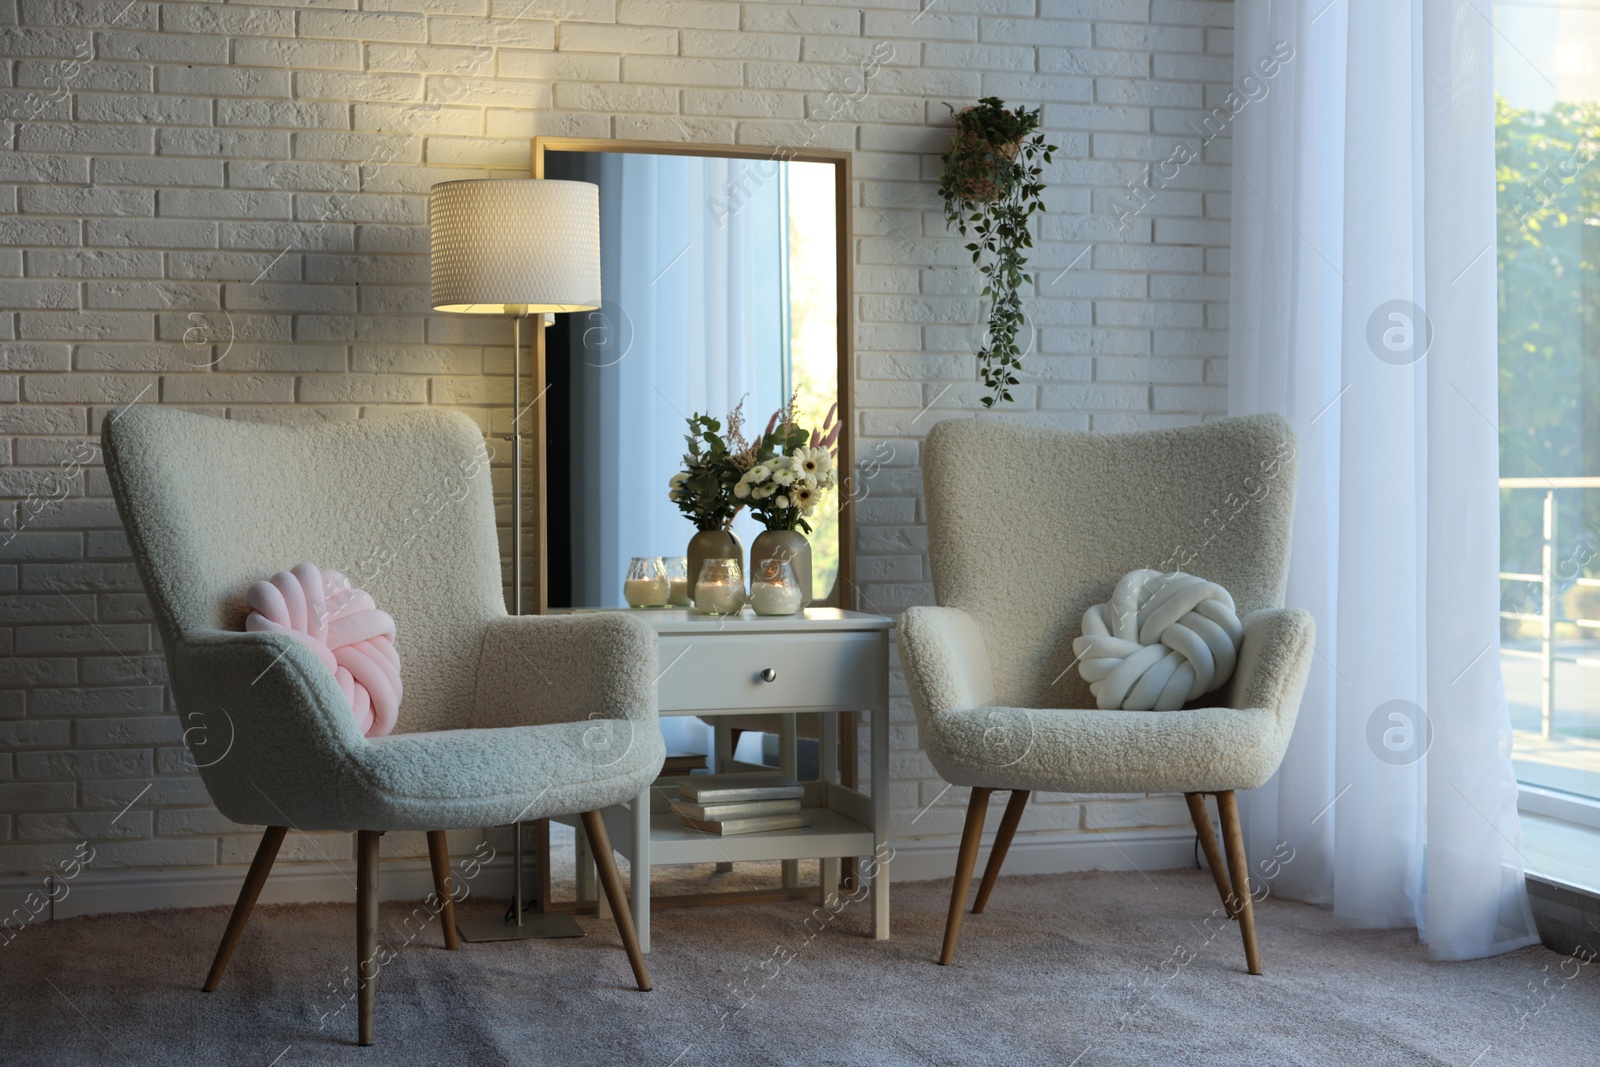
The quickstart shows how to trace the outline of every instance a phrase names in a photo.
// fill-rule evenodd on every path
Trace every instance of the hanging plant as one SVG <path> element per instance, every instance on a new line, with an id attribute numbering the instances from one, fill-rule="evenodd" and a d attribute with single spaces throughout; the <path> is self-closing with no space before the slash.
<path id="1" fill-rule="evenodd" d="M 1041 109 L 1007 109 L 1000 98 L 988 97 L 958 112 L 948 104 L 956 123 L 951 149 L 941 157 L 940 193 L 944 201 L 947 225 L 955 225 L 961 235 L 976 238 L 966 245 L 985 280 L 982 295 L 991 301 L 986 339 L 978 354 L 979 372 L 989 393 L 981 401 L 987 407 L 1013 399 L 1008 387 L 1017 384 L 1022 355 L 1016 340 L 1023 321 L 1020 289 L 1033 281 L 1025 271 L 1027 249 L 1033 246 L 1028 222 L 1034 212 L 1044 212 L 1042 173 L 1058 146 L 1047 144 L 1039 132 Z"/>

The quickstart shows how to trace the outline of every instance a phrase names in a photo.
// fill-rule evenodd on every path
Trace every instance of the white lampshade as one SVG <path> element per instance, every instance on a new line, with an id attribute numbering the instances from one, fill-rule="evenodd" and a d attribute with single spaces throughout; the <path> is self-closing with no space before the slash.
<path id="1" fill-rule="evenodd" d="M 461 180 L 437 184 L 430 190 L 431 272 L 432 303 L 436 311 L 503 315 L 509 307 L 533 313 L 593 310 L 601 305 L 598 186 L 587 182 L 529 179 L 511 180 Z"/>

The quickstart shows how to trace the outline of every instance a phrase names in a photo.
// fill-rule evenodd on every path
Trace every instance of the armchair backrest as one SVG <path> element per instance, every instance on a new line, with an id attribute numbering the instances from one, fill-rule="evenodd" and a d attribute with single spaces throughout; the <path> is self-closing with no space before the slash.
<path id="1" fill-rule="evenodd" d="M 1119 577 L 1134 569 L 1185 571 L 1218 583 L 1233 595 L 1240 615 L 1281 604 L 1286 580 L 1297 466 L 1293 430 L 1278 416 L 1247 416 L 1166 430 L 1112 434 L 1041 429 L 987 420 L 950 420 L 936 425 L 925 443 L 923 462 L 931 564 L 936 602 L 968 612 L 985 637 L 999 706 L 1089 708 L 1095 701 L 1073 664 L 1071 645 L 1086 609 L 1107 599 Z"/>
<path id="2" fill-rule="evenodd" d="M 248 585 L 305 561 L 342 572 L 396 619 L 405 693 L 397 733 L 466 725 L 471 711 L 483 626 L 505 612 L 488 461 L 480 431 L 464 414 L 433 410 L 335 424 L 283 426 L 220 419 L 157 406 L 133 406 L 108 415 L 102 434 L 106 467 L 138 568 L 168 650 L 186 631 L 242 629 Z"/>

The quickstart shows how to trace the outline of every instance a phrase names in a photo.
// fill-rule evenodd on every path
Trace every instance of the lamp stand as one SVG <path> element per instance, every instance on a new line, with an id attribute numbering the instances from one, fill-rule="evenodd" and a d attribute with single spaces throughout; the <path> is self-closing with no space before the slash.
<path id="1" fill-rule="evenodd" d="M 539 915 L 525 922 L 523 883 L 524 865 L 521 821 L 514 824 L 513 895 L 511 910 L 503 917 L 462 917 L 457 920 L 457 930 L 465 941 L 476 942 L 584 936 L 582 929 L 569 914 L 546 911 L 549 901 L 538 900 Z M 510 576 L 512 588 L 511 613 L 517 615 L 523 614 L 521 565 L 523 552 L 522 461 L 522 322 L 530 316 L 526 308 L 508 306 L 505 313 L 513 320 L 513 413 L 511 431 L 507 437 L 512 447 L 512 483 L 511 488 L 512 536 Z M 549 851 L 545 848 L 539 862 L 549 864 Z"/>
<path id="2" fill-rule="evenodd" d="M 523 614 L 522 597 L 523 593 L 521 572 L 523 519 L 522 494 L 522 404 L 521 400 L 522 358 L 521 325 L 529 313 L 524 309 L 507 308 L 507 314 L 513 319 L 514 331 L 513 368 L 513 414 L 510 438 L 512 453 L 511 515 L 511 555 L 510 576 L 512 588 L 511 614 L 518 615 Z M 520 850 L 520 836 L 517 844 Z"/>
<path id="3" fill-rule="evenodd" d="M 523 440 L 530 437 L 535 439 L 542 451 L 545 426 L 542 411 L 534 409 L 548 389 L 547 385 L 524 404 L 522 400 L 523 368 L 522 326 L 524 321 L 531 318 L 537 328 L 550 324 L 545 313 L 531 310 L 525 305 L 506 305 L 504 314 L 513 320 L 514 337 L 512 417 L 511 432 L 502 438 L 512 443 L 511 510 L 510 613 L 517 615 L 524 614 L 524 527 Z M 542 337 L 536 332 L 530 336 L 528 347 L 532 380 L 536 385 L 543 380 Z M 540 592 L 532 613 L 543 614 L 546 605 L 543 556 L 545 543 L 541 535 L 536 545 L 539 561 L 536 589 Z M 541 524 L 544 514 L 542 464 L 535 510 Z M 533 425 L 526 433 L 523 428 L 525 415 L 529 415 Z"/>

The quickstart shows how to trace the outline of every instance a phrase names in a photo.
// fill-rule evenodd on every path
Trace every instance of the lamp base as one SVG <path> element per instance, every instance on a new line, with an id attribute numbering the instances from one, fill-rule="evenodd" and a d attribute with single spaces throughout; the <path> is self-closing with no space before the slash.
<path id="1" fill-rule="evenodd" d="M 522 821 L 513 822 L 512 903 L 504 917 L 486 916 L 461 917 L 456 920 L 456 928 L 461 937 L 468 942 L 484 942 L 546 938 L 584 937 L 584 931 L 569 914 L 552 912 L 535 912 L 531 917 L 526 913 L 523 886 L 523 860 Z M 548 862 L 548 848 L 541 862 Z"/>
<path id="2" fill-rule="evenodd" d="M 490 916 L 458 917 L 456 927 L 462 939 L 471 943 L 535 939 L 581 937 L 586 935 L 571 914 L 552 912 L 525 917 L 520 924 L 513 920 Z"/>

